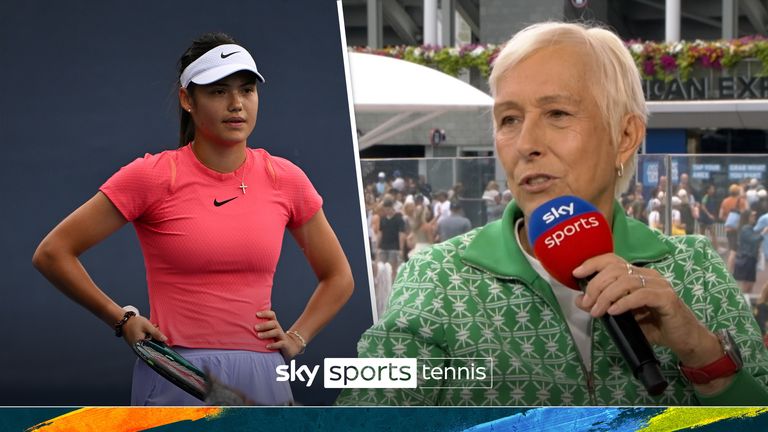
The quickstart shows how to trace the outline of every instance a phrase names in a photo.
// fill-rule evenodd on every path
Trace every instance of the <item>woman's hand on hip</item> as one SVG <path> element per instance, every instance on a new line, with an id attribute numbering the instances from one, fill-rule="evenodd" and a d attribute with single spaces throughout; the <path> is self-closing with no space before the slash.
<path id="1" fill-rule="evenodd" d="M 167 337 L 159 330 L 158 326 L 154 325 L 146 318 L 140 315 L 136 315 L 127 320 L 123 326 L 123 338 L 130 346 L 141 340 L 152 338 L 163 342 L 167 341 Z"/>
<path id="2" fill-rule="evenodd" d="M 302 351 L 302 346 L 295 338 L 291 337 L 285 333 L 277 319 L 274 311 L 270 310 L 266 310 L 255 313 L 257 317 L 266 320 L 254 326 L 258 339 L 274 339 L 274 341 L 266 346 L 269 349 L 280 351 L 285 360 L 290 360 Z"/>

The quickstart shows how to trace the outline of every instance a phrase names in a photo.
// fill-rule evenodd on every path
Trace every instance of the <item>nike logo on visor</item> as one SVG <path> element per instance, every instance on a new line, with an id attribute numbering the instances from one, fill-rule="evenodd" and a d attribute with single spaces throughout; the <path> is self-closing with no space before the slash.
<path id="1" fill-rule="evenodd" d="M 230 56 L 240 52 L 241 51 L 236 51 L 228 54 L 224 54 L 223 51 L 220 55 L 222 59 L 224 59 Z"/>
<path id="2" fill-rule="evenodd" d="M 215 199 L 214 200 L 214 206 L 218 207 L 223 205 L 237 198 L 237 196 L 223 201 L 219 201 Z"/>

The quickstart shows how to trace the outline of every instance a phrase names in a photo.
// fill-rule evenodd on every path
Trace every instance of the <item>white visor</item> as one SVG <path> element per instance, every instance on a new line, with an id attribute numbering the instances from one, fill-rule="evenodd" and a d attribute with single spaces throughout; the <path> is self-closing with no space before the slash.
<path id="1" fill-rule="evenodd" d="M 264 78 L 258 71 L 255 62 L 247 50 L 238 45 L 232 44 L 224 44 L 216 47 L 207 52 L 186 67 L 180 77 L 180 83 L 183 88 L 187 88 L 191 82 L 196 84 L 203 85 L 212 83 L 230 75 L 236 72 L 246 70 L 254 73 L 259 82 L 265 82 Z"/>

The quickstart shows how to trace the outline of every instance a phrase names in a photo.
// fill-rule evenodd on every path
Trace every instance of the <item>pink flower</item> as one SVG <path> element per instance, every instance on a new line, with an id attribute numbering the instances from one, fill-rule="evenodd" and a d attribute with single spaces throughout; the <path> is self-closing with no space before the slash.
<path id="1" fill-rule="evenodd" d="M 646 59 L 643 63 L 643 69 L 645 74 L 649 76 L 651 76 L 655 75 L 655 64 L 653 60 L 654 59 Z"/>
<path id="2" fill-rule="evenodd" d="M 707 68 L 722 69 L 721 60 L 722 53 L 715 49 L 708 48 L 703 50 L 701 55 L 699 59 L 703 67 Z"/>
<path id="3" fill-rule="evenodd" d="M 676 60 L 675 58 L 667 54 L 663 54 L 660 60 L 660 61 L 663 68 L 667 73 L 671 72 L 677 69 L 677 65 Z"/>

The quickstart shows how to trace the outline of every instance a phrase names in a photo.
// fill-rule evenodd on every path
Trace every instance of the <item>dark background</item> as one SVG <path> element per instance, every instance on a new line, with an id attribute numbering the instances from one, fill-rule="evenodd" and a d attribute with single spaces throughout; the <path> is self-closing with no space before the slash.
<path id="1" fill-rule="evenodd" d="M 3 275 L 0 291 L 0 405 L 128 405 L 134 356 L 126 344 L 99 320 L 57 291 L 30 264 L 36 245 L 59 221 L 96 193 L 100 185 L 122 166 L 143 155 L 177 147 L 178 136 L 177 89 L 177 60 L 195 37 L 206 31 L 228 32 L 251 52 L 267 82 L 259 87 L 259 118 L 248 145 L 267 149 L 271 154 L 287 158 L 301 167 L 324 198 L 324 210 L 350 261 L 357 287 L 351 301 L 297 360 L 301 364 L 322 365 L 322 357 L 355 357 L 358 337 L 372 322 L 372 318 L 360 208 L 336 3 L 330 0 L 237 1 L 213 2 L 209 0 L 113 2 L 93 1 L 53 2 L 37 0 L 0 2 L 0 185 L 2 192 L 0 267 Z M 147 315 L 148 307 L 143 261 L 133 226 L 128 225 L 80 257 L 96 283 L 119 304 L 135 304 Z M 288 233 L 275 279 L 272 304 L 285 328 L 297 318 L 315 286 L 316 277 Z M 312 388 L 293 386 L 297 402 L 308 405 L 332 403 L 338 391 L 322 389 L 321 375 Z"/>

